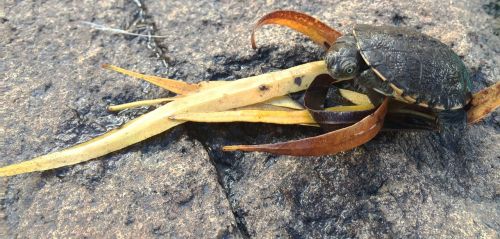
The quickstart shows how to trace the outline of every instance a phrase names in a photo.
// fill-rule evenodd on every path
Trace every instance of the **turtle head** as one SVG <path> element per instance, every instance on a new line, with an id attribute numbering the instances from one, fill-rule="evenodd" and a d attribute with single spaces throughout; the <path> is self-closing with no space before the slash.
<path id="1" fill-rule="evenodd" d="M 337 42 L 336 44 L 332 46 L 326 54 L 325 59 L 328 69 L 333 78 L 339 80 L 349 80 L 354 78 L 359 74 L 360 62 L 358 50 L 354 44 L 348 44 L 341 42 L 342 43 Z"/>

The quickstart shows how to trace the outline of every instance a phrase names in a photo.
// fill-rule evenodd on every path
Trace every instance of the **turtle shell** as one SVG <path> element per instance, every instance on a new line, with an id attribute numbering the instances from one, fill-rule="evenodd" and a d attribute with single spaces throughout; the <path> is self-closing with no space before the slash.
<path id="1" fill-rule="evenodd" d="M 456 109 L 463 108 L 470 100 L 471 83 L 468 71 L 463 62 L 447 45 L 427 35 L 408 29 L 396 27 L 382 26 L 357 25 L 353 31 L 361 56 L 375 73 L 383 80 L 388 82 L 395 92 L 397 97 L 407 102 L 441 110 Z"/>

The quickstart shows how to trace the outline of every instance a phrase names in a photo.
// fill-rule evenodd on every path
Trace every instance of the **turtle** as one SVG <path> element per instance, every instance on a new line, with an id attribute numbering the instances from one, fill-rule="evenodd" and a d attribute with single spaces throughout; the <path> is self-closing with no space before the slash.
<path id="1" fill-rule="evenodd" d="M 329 72 L 335 80 L 353 80 L 357 84 L 378 94 L 384 95 L 406 104 L 413 104 L 431 110 L 437 117 L 437 126 L 441 130 L 448 125 L 460 125 L 465 127 L 466 121 L 466 107 L 472 98 L 471 89 L 471 79 L 468 71 L 462 60 L 450 47 L 436 39 L 420 32 L 407 28 L 388 26 L 376 26 L 360 24 L 353 27 L 352 33 L 339 37 L 326 53 L 324 58 Z"/>

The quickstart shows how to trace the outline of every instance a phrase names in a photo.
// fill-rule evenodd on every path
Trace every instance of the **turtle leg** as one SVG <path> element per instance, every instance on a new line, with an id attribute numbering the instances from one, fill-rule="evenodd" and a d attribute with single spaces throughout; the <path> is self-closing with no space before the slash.
<path id="1" fill-rule="evenodd" d="M 358 84 L 368 89 L 372 89 L 377 92 L 383 95 L 391 97 L 393 96 L 393 90 L 386 81 L 381 80 L 371 69 L 366 69 L 368 70 L 363 71 L 360 75 L 356 80 Z"/>
<path id="2" fill-rule="evenodd" d="M 363 92 L 369 97 L 372 102 L 378 102 L 381 98 L 381 94 L 392 98 L 389 104 L 389 108 L 383 128 L 384 131 L 405 130 L 427 130 L 436 131 L 440 127 L 438 126 L 435 113 L 428 109 L 414 105 L 406 104 L 393 99 L 394 97 L 394 92 L 387 82 L 382 80 L 371 70 L 367 69 L 361 73 L 359 77 L 355 79 L 354 85 L 355 84 L 361 87 Z"/>
<path id="3" fill-rule="evenodd" d="M 437 113 L 438 121 L 439 126 L 441 131 L 445 131 L 452 128 L 461 130 L 465 129 L 467 120 L 467 112 L 463 109 L 460 109 L 456 110 L 447 110 L 441 111 Z"/>
<path id="4" fill-rule="evenodd" d="M 436 113 L 430 109 L 414 105 L 403 103 L 393 99 L 389 102 L 390 104 L 388 112 L 385 120 L 383 129 L 384 131 L 403 130 L 423 130 L 438 131 L 439 129 L 438 119 Z"/>
<path id="5" fill-rule="evenodd" d="M 441 138 L 442 142 L 446 147 L 455 148 L 458 144 L 466 127 L 467 117 L 467 112 L 463 109 L 459 109 L 457 110 L 447 110 L 441 111 L 437 113 L 438 123 L 440 130 Z"/>
<path id="6" fill-rule="evenodd" d="M 426 108 L 402 103 L 396 100 L 391 100 L 389 104 L 389 109 L 384 126 L 383 130 L 430 130 L 434 131 L 438 129 L 438 126 L 435 113 Z M 375 99 L 380 98 L 380 94 L 393 98 L 394 98 L 394 92 L 387 81 L 384 81 L 377 76 L 371 69 L 367 69 L 360 74 L 355 83 L 363 87 L 368 96 L 372 101 Z"/>
<path id="7" fill-rule="evenodd" d="M 385 82 L 380 79 L 374 72 L 369 69 L 362 71 L 359 77 L 355 78 L 353 82 L 355 86 L 357 86 L 361 91 L 367 95 L 374 104 L 380 103 L 383 95 L 391 97 L 393 96 L 392 92 L 392 88 Z"/>

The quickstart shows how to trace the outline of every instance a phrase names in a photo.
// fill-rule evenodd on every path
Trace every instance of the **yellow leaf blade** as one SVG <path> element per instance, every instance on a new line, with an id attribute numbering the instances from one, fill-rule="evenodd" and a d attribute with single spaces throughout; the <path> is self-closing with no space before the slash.
<path id="1" fill-rule="evenodd" d="M 215 123 L 230 122 L 242 122 L 263 123 L 286 124 L 314 124 L 316 123 L 307 110 L 288 111 L 276 110 L 238 110 L 234 111 L 210 112 L 199 112 L 180 114 L 171 116 L 170 119 L 197 122 Z"/>
<path id="2" fill-rule="evenodd" d="M 90 160 L 121 149 L 156 135 L 184 122 L 170 120 L 169 116 L 174 114 L 205 111 L 221 111 L 258 103 L 280 96 L 306 89 L 317 75 L 327 72 L 325 62 L 319 61 L 301 65 L 284 70 L 246 78 L 228 83 L 220 86 L 193 93 L 158 108 L 127 123 L 118 129 L 107 133 L 88 142 L 74 146 L 65 150 L 38 157 L 31 160 L 0 168 L 0 176 L 10 176 L 18 174 L 57 168 Z M 297 84 L 293 81 L 299 76 L 302 80 L 302 84 Z"/>
<path id="3" fill-rule="evenodd" d="M 176 99 L 179 99 L 179 97 L 171 97 L 167 98 L 163 98 L 150 100 L 145 100 L 132 102 L 118 105 L 112 105 L 108 106 L 108 111 L 112 112 L 121 111 L 126 109 L 139 107 L 144 106 L 149 106 L 163 103 L 170 102 Z"/>
<path id="4" fill-rule="evenodd" d="M 292 99 L 288 96 L 280 96 L 261 103 L 262 104 L 266 104 L 281 107 L 292 109 L 298 109 L 296 110 L 304 109 L 304 107 L 300 104 Z"/>
<path id="5" fill-rule="evenodd" d="M 370 103 L 371 104 L 365 104 L 350 106 L 336 106 L 327 108 L 324 110 L 330 111 L 341 112 L 360 111 L 370 110 L 375 108 L 375 106 L 374 105 Z"/>
<path id="6" fill-rule="evenodd" d="M 229 81 L 205 81 L 195 84 L 187 83 L 183 81 L 142 74 L 121 68 L 120 67 L 104 63 L 103 68 L 118 72 L 119 73 L 136 78 L 142 79 L 147 81 L 162 88 L 178 94 L 184 95 L 198 91 L 221 86 L 231 82 Z M 280 96 L 265 102 L 267 104 L 284 107 L 295 109 L 302 109 L 302 106 L 287 96 Z M 143 101 L 133 102 L 117 106 L 112 106 L 107 110 L 114 111 L 120 111 L 129 108 L 157 104 L 156 100 L 152 100 L 150 101 Z M 163 100 L 158 103 L 164 102 Z"/>
<path id="7" fill-rule="evenodd" d="M 190 92 L 193 92 L 199 89 L 199 86 L 195 84 L 191 84 L 176 80 L 149 75 L 146 75 L 135 72 L 121 68 L 120 67 L 108 64 L 104 64 L 101 66 L 105 69 L 111 70 L 122 74 L 136 78 L 142 79 L 155 85 L 173 92 L 177 94 L 186 94 Z"/>
<path id="8" fill-rule="evenodd" d="M 371 101 L 367 95 L 353 91 L 343 89 L 339 89 L 339 92 L 341 96 L 353 103 L 359 105 L 366 105 L 371 104 L 373 105 Z"/>
<path id="9" fill-rule="evenodd" d="M 315 121 L 307 110 L 279 110 L 257 109 L 241 109 L 243 110 L 238 110 L 215 112 L 196 112 L 180 114 L 176 114 L 169 117 L 170 119 L 177 120 L 197 122 L 213 123 L 236 122 L 268 123 L 279 124 L 298 124 L 302 125 L 307 124 L 316 124 Z M 375 107 L 371 104 L 367 105 L 343 106 L 338 106 L 327 108 L 328 111 L 345 112 L 360 111 L 369 110 Z"/>

